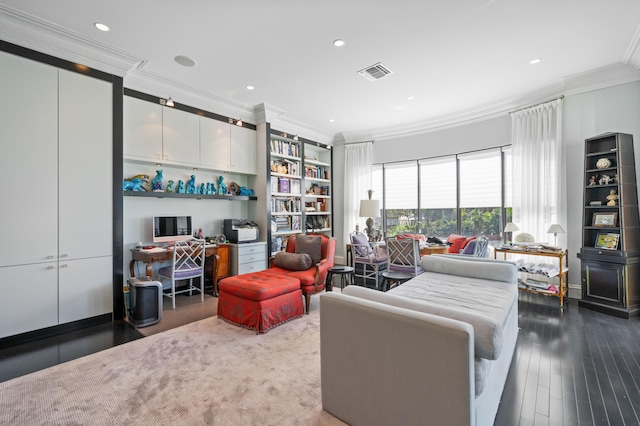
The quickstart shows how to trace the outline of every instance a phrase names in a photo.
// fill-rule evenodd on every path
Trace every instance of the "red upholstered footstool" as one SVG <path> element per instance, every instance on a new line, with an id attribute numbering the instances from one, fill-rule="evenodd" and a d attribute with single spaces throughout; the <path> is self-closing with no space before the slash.
<path id="1" fill-rule="evenodd" d="M 272 328 L 283 323 L 302 316 L 304 312 L 301 287 L 298 279 L 285 276 L 277 276 L 260 271 L 241 275 L 224 278 L 219 283 L 218 316 L 228 322 L 246 328 L 254 330 L 258 333 L 266 333 Z"/>

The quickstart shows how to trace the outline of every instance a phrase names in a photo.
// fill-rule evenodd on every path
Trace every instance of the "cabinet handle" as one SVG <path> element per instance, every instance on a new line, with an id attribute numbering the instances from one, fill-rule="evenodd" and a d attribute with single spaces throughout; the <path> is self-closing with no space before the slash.
<path id="1" fill-rule="evenodd" d="M 44 269 L 49 270 L 55 269 L 54 268 L 54 266 L 48 265 L 50 266 L 48 266 Z"/>
<path id="2" fill-rule="evenodd" d="M 62 264 L 61 263 L 60 268 L 67 268 L 68 266 L 68 264 Z"/>
<path id="3" fill-rule="evenodd" d="M 68 254 L 64 253 L 66 254 L 62 254 L 61 253 L 60 258 L 67 258 L 68 256 Z"/>
<path id="4" fill-rule="evenodd" d="M 47 259 L 54 259 L 54 256 L 52 255 L 50 255 L 45 258 Z"/>

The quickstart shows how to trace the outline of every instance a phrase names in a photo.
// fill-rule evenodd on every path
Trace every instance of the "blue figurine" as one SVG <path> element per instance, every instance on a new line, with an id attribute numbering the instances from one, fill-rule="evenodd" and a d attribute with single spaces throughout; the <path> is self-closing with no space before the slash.
<path id="1" fill-rule="evenodd" d="M 189 180 L 186 185 L 186 193 L 189 194 L 194 194 L 196 193 L 195 180 L 195 175 L 191 175 L 190 179 Z"/>
<path id="2" fill-rule="evenodd" d="M 173 180 L 169 180 L 167 186 L 165 188 L 165 192 L 174 192 L 174 182 Z"/>
<path id="3" fill-rule="evenodd" d="M 247 196 L 254 196 L 254 190 L 252 189 L 248 189 L 244 186 L 241 186 L 240 189 L 240 195 Z"/>
<path id="4" fill-rule="evenodd" d="M 178 183 L 178 188 L 177 193 L 181 193 L 184 194 L 185 192 L 185 185 L 183 181 L 181 180 L 179 180 Z"/>
<path id="5" fill-rule="evenodd" d="M 219 195 L 225 195 L 227 190 L 227 188 L 223 181 L 224 180 L 224 176 L 219 176 L 218 179 L 218 191 L 217 191 Z"/>
<path id="6" fill-rule="evenodd" d="M 156 192 L 162 192 L 162 185 L 163 171 L 161 170 L 156 170 L 156 175 L 152 181 L 152 190 Z"/>
<path id="7" fill-rule="evenodd" d="M 123 183 L 123 190 L 126 191 L 135 191 L 142 192 L 146 191 L 143 185 L 144 181 L 141 178 L 135 177 L 127 181 L 126 178 Z"/>
<path id="8" fill-rule="evenodd" d="M 201 183 L 198 188 L 197 193 L 200 194 L 206 194 L 205 183 Z"/>

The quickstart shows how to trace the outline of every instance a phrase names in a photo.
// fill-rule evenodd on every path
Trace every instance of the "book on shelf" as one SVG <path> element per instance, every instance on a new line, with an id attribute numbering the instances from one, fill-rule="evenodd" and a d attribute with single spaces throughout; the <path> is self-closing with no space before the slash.
<path id="1" fill-rule="evenodd" d="M 282 193 L 290 193 L 290 179 L 286 178 L 279 178 L 279 192 Z"/>
<path id="2" fill-rule="evenodd" d="M 296 179 L 292 179 L 290 183 L 291 191 L 289 191 L 293 194 L 301 194 L 301 183 L 300 181 Z"/>

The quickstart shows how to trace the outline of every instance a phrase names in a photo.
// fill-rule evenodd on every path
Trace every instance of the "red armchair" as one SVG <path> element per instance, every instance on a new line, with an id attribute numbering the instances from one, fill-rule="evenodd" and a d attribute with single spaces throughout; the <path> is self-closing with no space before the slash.
<path id="1" fill-rule="evenodd" d="M 318 235 L 322 238 L 321 245 L 321 261 L 306 270 L 300 271 L 289 270 L 284 268 L 273 265 L 267 270 L 270 273 L 281 275 L 285 275 L 297 278 L 300 282 L 302 292 L 305 298 L 305 312 L 309 314 L 311 295 L 325 290 L 325 283 L 328 272 L 334 265 L 336 242 L 335 238 L 329 237 L 323 234 L 306 234 L 309 235 Z M 296 236 L 291 236 L 288 240 L 286 248 L 287 253 L 296 253 Z"/>

